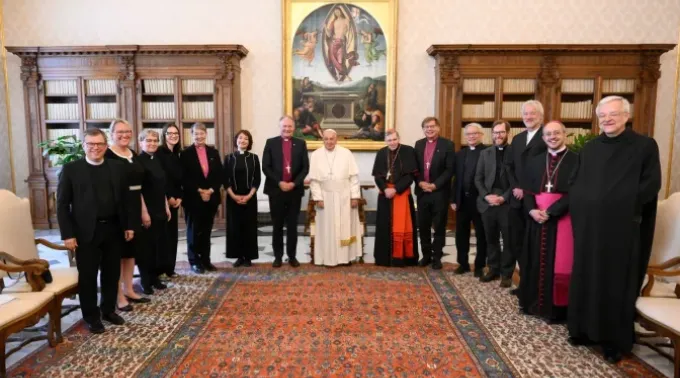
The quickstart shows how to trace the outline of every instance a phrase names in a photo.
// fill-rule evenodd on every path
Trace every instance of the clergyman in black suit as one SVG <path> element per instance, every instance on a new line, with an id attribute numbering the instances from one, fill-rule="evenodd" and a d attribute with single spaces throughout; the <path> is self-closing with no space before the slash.
<path id="1" fill-rule="evenodd" d="M 105 329 L 101 319 L 116 325 L 124 325 L 124 320 L 115 313 L 120 269 L 121 250 L 124 246 L 124 240 L 130 241 L 135 235 L 130 226 L 140 215 L 131 213 L 126 205 L 126 195 L 128 191 L 123 164 L 116 161 L 103 159 L 107 148 L 107 137 L 99 128 L 89 128 L 84 133 L 85 158 L 64 165 L 59 176 L 57 192 L 57 215 L 62 239 L 69 250 L 75 251 L 78 274 L 79 296 L 83 317 L 91 333 L 103 333 Z M 101 306 L 97 307 L 97 276 L 101 268 Z"/>
<path id="2" fill-rule="evenodd" d="M 207 129 L 203 123 L 194 123 L 191 128 L 193 143 L 182 152 L 180 159 L 182 171 L 183 200 L 182 204 L 185 214 L 188 253 L 188 257 L 192 270 L 197 273 L 204 273 L 205 270 L 212 271 L 217 270 L 211 262 L 211 233 L 216 213 L 221 201 L 220 189 L 223 181 L 223 170 L 219 152 L 213 147 L 206 145 Z"/>
<path id="3" fill-rule="evenodd" d="M 445 235 L 448 216 L 448 204 L 450 197 L 451 181 L 455 168 L 455 157 L 454 142 L 439 136 L 440 130 L 440 124 L 438 119 L 434 117 L 426 117 L 421 124 L 425 137 L 415 143 L 416 158 L 420 174 L 416 178 L 417 212 L 419 233 L 423 256 L 418 266 L 426 266 L 431 263 L 433 269 L 442 269 L 443 248 L 445 244 Z M 432 226 L 434 230 L 434 238 L 432 238 L 431 231 Z"/>
<path id="4" fill-rule="evenodd" d="M 273 236 L 272 241 L 275 257 L 273 268 L 282 266 L 283 248 L 283 226 L 286 225 L 287 232 L 286 241 L 287 253 L 290 265 L 298 268 L 299 263 L 296 257 L 297 240 L 298 236 L 297 227 L 301 204 L 301 200 L 304 193 L 304 180 L 309 171 L 309 159 L 306 141 L 292 136 L 295 126 L 295 122 L 291 116 L 286 115 L 279 119 L 280 135 L 267 140 L 263 151 L 262 168 L 263 172 L 266 177 L 264 192 L 269 197 L 270 211 L 273 222 Z"/>
<path id="5" fill-rule="evenodd" d="M 524 171 L 527 163 L 532 157 L 545 153 L 547 149 L 546 145 L 542 138 L 542 123 L 544 119 L 544 110 L 542 104 L 535 100 L 530 100 L 523 103 L 521 107 L 522 118 L 526 129 L 512 138 L 509 150 L 505 157 L 505 164 L 512 189 L 512 197 L 510 203 L 510 241 L 514 258 L 518 262 L 522 261 L 521 256 L 524 250 L 523 246 L 528 215 L 523 210 L 524 186 Z M 515 289 L 511 293 L 517 295 L 519 291 Z"/>
<path id="6" fill-rule="evenodd" d="M 483 275 L 483 270 L 486 265 L 487 251 L 486 237 L 481 215 L 478 210 L 476 201 L 479 194 L 474 182 L 476 168 L 480 154 L 486 147 L 481 141 L 483 137 L 483 127 L 477 123 L 470 123 L 464 129 L 467 142 L 467 146 L 462 148 L 456 155 L 456 164 L 455 177 L 451 193 L 451 207 L 456 213 L 456 227 L 455 240 L 457 252 L 457 261 L 459 265 L 455 270 L 453 274 L 463 274 L 470 271 L 469 258 L 471 224 L 474 224 L 476 237 L 476 255 L 474 265 L 474 276 L 479 278 Z"/>

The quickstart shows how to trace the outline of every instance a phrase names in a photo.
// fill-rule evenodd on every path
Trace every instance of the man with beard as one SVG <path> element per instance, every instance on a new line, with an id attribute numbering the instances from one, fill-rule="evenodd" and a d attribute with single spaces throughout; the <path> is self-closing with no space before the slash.
<path id="1" fill-rule="evenodd" d="M 509 179 L 503 164 L 504 156 L 507 152 L 507 143 L 510 126 L 507 121 L 498 120 L 493 123 L 492 133 L 494 146 L 486 149 L 480 153 L 475 176 L 475 185 L 479 194 L 477 201 L 477 208 L 482 215 L 488 251 L 488 273 L 480 278 L 480 282 L 489 282 L 501 278 L 500 286 L 506 288 L 511 286 L 515 262 L 512 253 L 512 244 L 507 242 L 509 235 L 509 217 L 511 190 Z M 503 249 L 501 253 L 500 238 L 502 234 L 503 242 Z"/>
<path id="2" fill-rule="evenodd" d="M 535 100 L 529 100 L 522 104 L 521 108 L 523 123 L 527 128 L 513 138 L 505 163 L 508 173 L 508 178 L 512 188 L 512 196 L 510 202 L 510 236 L 508 241 L 514 254 L 514 260 L 520 262 L 520 271 L 523 269 L 520 256 L 524 249 L 523 243 L 525 234 L 525 225 L 529 221 L 523 209 L 524 188 L 523 184 L 526 162 L 534 156 L 543 154 L 547 149 L 542 137 L 541 125 L 544 118 L 544 112 L 542 104 Z M 519 293 L 518 289 L 510 292 L 515 295 Z"/>
<path id="3" fill-rule="evenodd" d="M 573 239 L 571 219 L 568 211 L 569 199 L 568 192 L 570 178 L 578 163 L 578 156 L 566 148 L 566 128 L 560 121 L 553 121 L 543 126 L 542 137 L 548 148 L 547 152 L 529 159 L 525 170 L 526 184 L 524 194 L 524 209 L 531 219 L 528 224 L 525 242 L 525 250 L 522 256 L 521 285 L 519 302 L 523 312 L 540 316 L 552 323 L 566 321 L 569 284 L 573 259 Z"/>
<path id="4" fill-rule="evenodd" d="M 638 297 L 650 256 L 655 224 L 658 192 L 661 185 L 661 173 L 658 146 L 654 139 L 641 135 L 626 127 L 630 114 L 630 103 L 620 96 L 609 96 L 601 100 L 596 109 L 596 113 L 602 134 L 585 145 L 579 156 L 579 163 L 569 194 L 569 207 L 574 227 L 574 261 L 569 296 L 568 326 L 571 344 L 578 345 L 595 343 L 602 345 L 605 358 L 612 363 L 619 361 L 623 354 L 631 351 L 634 338 L 635 303 Z"/>

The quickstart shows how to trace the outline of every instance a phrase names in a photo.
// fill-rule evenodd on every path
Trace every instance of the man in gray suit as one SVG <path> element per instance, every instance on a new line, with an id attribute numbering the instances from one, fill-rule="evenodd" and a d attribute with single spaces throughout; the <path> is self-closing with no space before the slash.
<path id="1" fill-rule="evenodd" d="M 510 249 L 509 236 L 509 219 L 510 201 L 512 190 L 503 162 L 508 148 L 507 142 L 510 125 L 507 121 L 499 120 L 494 122 L 492 131 L 494 146 L 481 151 L 476 169 L 475 184 L 479 194 L 477 201 L 477 208 L 481 214 L 486 236 L 489 268 L 487 274 L 480 278 L 480 282 L 488 282 L 501 278 L 500 286 L 506 288 L 511 286 L 515 262 Z M 503 250 L 501 254 L 500 238 L 501 234 L 503 239 Z"/>

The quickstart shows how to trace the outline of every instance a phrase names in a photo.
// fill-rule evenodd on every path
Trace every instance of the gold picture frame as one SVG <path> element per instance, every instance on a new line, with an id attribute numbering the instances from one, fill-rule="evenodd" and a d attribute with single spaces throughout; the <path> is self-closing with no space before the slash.
<path id="1" fill-rule="evenodd" d="M 284 113 L 292 115 L 296 120 L 296 136 L 306 138 L 308 149 L 314 150 L 324 145 L 319 136 L 322 129 L 333 128 L 338 132 L 338 143 L 354 151 L 377 151 L 384 146 L 384 131 L 395 128 L 397 29 L 398 0 L 352 0 L 343 2 L 312 0 L 282 0 L 283 50 L 283 81 Z"/>

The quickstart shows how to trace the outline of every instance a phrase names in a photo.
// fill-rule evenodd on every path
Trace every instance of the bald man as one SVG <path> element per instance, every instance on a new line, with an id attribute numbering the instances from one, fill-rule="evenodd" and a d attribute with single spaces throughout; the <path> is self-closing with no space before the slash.
<path id="1" fill-rule="evenodd" d="M 326 129 L 323 133 L 324 147 L 318 149 L 311 154 L 309 179 L 312 199 L 316 201 L 315 240 L 314 248 L 315 252 L 314 261 L 315 265 L 333 266 L 350 264 L 354 260 L 362 255 L 362 243 L 363 229 L 360 223 L 358 209 L 360 197 L 360 189 L 357 164 L 351 151 L 337 144 L 337 133 L 331 129 Z"/>

